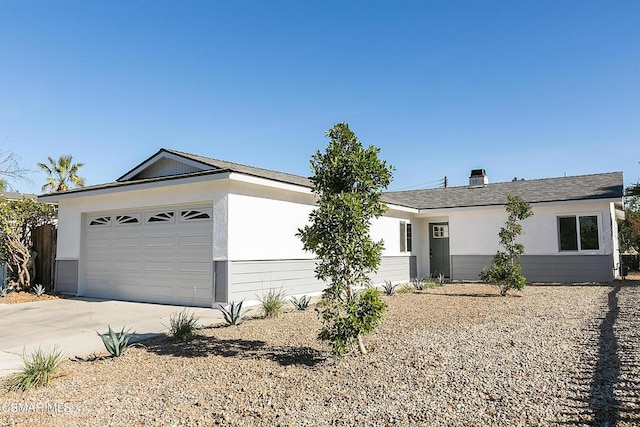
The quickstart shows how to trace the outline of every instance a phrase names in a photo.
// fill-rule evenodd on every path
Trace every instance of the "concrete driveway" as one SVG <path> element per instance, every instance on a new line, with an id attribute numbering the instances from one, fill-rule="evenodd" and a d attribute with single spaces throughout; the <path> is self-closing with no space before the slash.
<path id="1" fill-rule="evenodd" d="M 83 355 L 104 350 L 103 342 L 96 332 L 105 333 L 109 325 L 118 332 L 124 327 L 134 332 L 136 341 L 166 332 L 171 314 L 181 311 L 185 307 L 165 305 L 84 298 L 70 298 L 17 304 L 0 304 L 0 376 L 7 375 L 20 369 L 22 365 L 20 357 L 24 352 L 28 355 L 39 348 L 46 350 L 57 348 L 67 357 Z M 206 326 L 220 322 L 222 318 L 219 310 L 204 308 L 189 308 L 199 319 L 199 325 Z"/>

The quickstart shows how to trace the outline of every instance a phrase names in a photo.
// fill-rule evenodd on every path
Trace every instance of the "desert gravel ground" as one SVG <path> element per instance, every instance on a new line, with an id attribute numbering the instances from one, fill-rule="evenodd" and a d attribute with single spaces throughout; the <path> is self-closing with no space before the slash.
<path id="1" fill-rule="evenodd" d="M 314 338 L 320 325 L 313 310 L 287 313 L 280 319 L 250 319 L 238 327 L 211 327 L 201 330 L 199 337 L 183 345 L 160 338 L 147 342 L 147 348 L 134 348 L 122 358 L 66 362 L 65 375 L 55 379 L 50 387 L 22 393 L 0 391 L 0 425 L 63 426 L 158 426 L 162 425 L 297 426 L 431 426 L 640 425 L 640 286 L 637 281 L 611 285 L 573 286 L 528 286 L 524 293 L 502 298 L 494 287 L 482 285 L 448 285 L 418 293 L 384 297 L 389 306 L 383 324 L 366 339 L 370 354 L 335 358 Z"/>

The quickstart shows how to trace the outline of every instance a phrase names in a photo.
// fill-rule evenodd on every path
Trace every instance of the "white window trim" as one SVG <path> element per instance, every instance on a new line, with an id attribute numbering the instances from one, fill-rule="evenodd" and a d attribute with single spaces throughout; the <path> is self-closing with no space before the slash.
<path id="1" fill-rule="evenodd" d="M 569 212 L 565 213 L 560 213 L 556 214 L 556 219 L 557 253 L 561 255 L 592 254 L 601 254 L 605 253 L 604 248 L 603 229 L 602 212 Z M 598 243 L 599 249 L 595 250 L 592 249 L 586 250 L 581 249 L 581 242 L 579 224 L 579 217 L 595 216 L 597 221 L 598 233 Z M 578 250 L 560 250 L 560 227 L 559 218 L 575 217 L 575 221 L 577 236 Z"/>
<path id="2" fill-rule="evenodd" d="M 400 221 L 400 232 L 399 230 L 400 238 L 400 244 L 399 248 L 401 253 L 411 253 L 414 245 L 413 229 L 412 225 L 410 221 Z M 409 240 L 408 237 L 408 229 L 411 228 L 411 248 L 408 247 Z"/>

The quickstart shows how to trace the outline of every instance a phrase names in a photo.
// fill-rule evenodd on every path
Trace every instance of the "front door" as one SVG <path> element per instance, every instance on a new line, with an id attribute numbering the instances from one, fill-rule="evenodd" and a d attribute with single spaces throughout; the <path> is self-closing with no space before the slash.
<path id="1" fill-rule="evenodd" d="M 450 265 L 449 242 L 449 228 L 448 223 L 429 223 L 430 237 L 430 271 L 432 276 L 436 276 L 443 273 L 445 277 L 450 277 Z"/>

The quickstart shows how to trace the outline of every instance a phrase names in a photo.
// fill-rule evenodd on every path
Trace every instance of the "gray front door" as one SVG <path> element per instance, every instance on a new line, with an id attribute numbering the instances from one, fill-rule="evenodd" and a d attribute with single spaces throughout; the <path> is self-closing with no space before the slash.
<path id="1" fill-rule="evenodd" d="M 449 241 L 449 228 L 448 223 L 429 223 L 430 239 L 429 238 L 430 247 L 430 271 L 433 276 L 440 274 L 444 274 L 445 277 L 450 277 L 450 264 Z"/>

